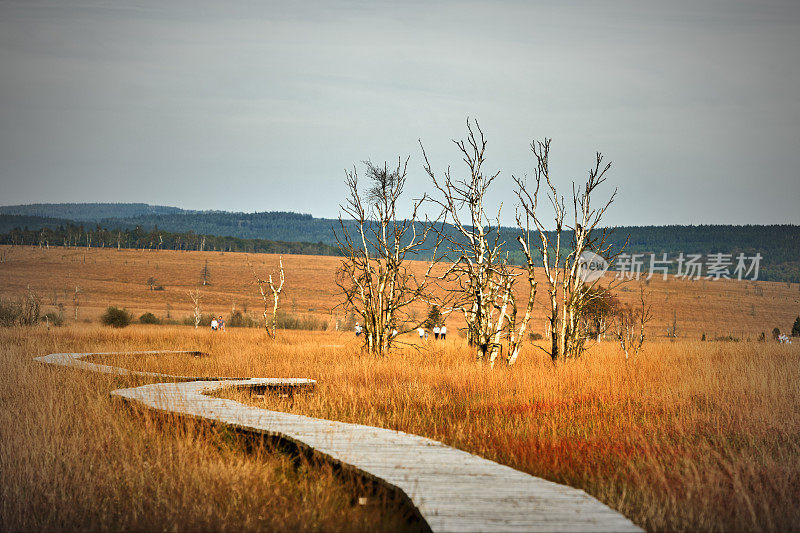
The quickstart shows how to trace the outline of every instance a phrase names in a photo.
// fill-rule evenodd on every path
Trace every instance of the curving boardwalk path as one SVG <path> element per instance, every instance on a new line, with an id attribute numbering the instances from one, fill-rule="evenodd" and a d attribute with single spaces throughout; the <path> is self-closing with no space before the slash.
<path id="1" fill-rule="evenodd" d="M 157 410 L 220 422 L 238 428 L 287 440 L 397 490 L 408 497 L 432 531 L 642 531 L 629 520 L 581 490 L 547 481 L 420 436 L 374 427 L 319 419 L 247 406 L 232 400 L 211 397 L 207 394 L 226 387 L 258 388 L 314 387 L 314 380 L 299 378 L 288 379 L 268 378 L 203 378 L 134 371 L 82 361 L 84 357 L 97 354 L 53 354 L 35 359 L 40 362 L 118 375 L 138 375 L 172 380 L 179 382 L 149 384 L 133 388 L 114 390 L 111 395 Z M 158 352 L 154 351 L 129 354 L 188 353 L 194 352 Z"/>

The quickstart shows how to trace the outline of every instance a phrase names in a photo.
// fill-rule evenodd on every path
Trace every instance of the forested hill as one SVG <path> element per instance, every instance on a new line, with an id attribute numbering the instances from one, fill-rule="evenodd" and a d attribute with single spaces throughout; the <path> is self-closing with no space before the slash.
<path id="1" fill-rule="evenodd" d="M 7 215 L 30 216 L 61 219 L 82 222 L 98 222 L 107 218 L 122 218 L 168 214 L 193 213 L 176 207 L 162 206 L 157 206 L 141 203 L 55 203 L 53 204 L 35 204 L 0 206 L 0 214 Z"/>
<path id="2" fill-rule="evenodd" d="M 310 215 L 284 212 L 239 213 L 213 211 L 209 212 L 174 214 L 142 215 L 125 218 L 110 218 L 99 221 L 101 225 L 111 228 L 133 228 L 137 226 L 149 229 L 154 227 L 177 232 L 194 231 L 198 233 L 231 236 L 242 238 L 258 238 L 285 241 L 320 242 L 328 244 L 335 244 L 332 228 L 339 223 L 335 220 L 315 218 Z"/>
<path id="3" fill-rule="evenodd" d="M 146 231 L 141 228 L 109 230 L 98 225 L 85 227 L 76 222 L 59 219 L 11 215 L 0 215 L 0 244 L 11 245 L 25 245 L 79 247 L 176 250 L 224 251 L 258 253 L 319 255 L 341 255 L 338 248 L 327 244 L 302 242 L 285 242 L 262 239 L 243 239 L 238 237 L 197 234 L 191 231 L 185 232 L 171 232 L 159 229 Z"/>
<path id="4" fill-rule="evenodd" d="M 189 234 L 300 243 L 335 245 L 334 230 L 339 224 L 337 220 L 316 218 L 310 215 L 284 212 L 238 213 L 216 211 L 206 212 L 188 211 L 175 208 L 142 204 L 41 204 L 29 206 L 0 207 L 0 214 L 12 209 L 19 214 L 29 217 L 0 217 L 0 231 L 7 232 L 16 227 L 34 230 L 44 227 L 53 229 L 74 220 L 90 229 L 123 230 L 149 232 L 158 230 L 179 234 Z M 701 225 L 697 226 L 636 226 L 615 228 L 611 238 L 616 250 L 620 250 L 627 240 L 626 253 L 660 254 L 667 253 L 672 259 L 679 254 L 744 253 L 750 256 L 759 253 L 763 256 L 759 279 L 800 282 L 800 225 L 775 225 L 767 226 Z M 503 228 L 501 238 L 509 244 L 510 257 L 514 263 L 521 263 L 521 257 L 515 246 L 517 230 L 513 228 Z M 82 212 L 84 218 L 56 217 L 59 213 Z M 29 216 L 34 213 L 45 213 L 49 216 L 67 220 L 41 219 Z M 116 216 L 99 217 L 111 213 Z"/>

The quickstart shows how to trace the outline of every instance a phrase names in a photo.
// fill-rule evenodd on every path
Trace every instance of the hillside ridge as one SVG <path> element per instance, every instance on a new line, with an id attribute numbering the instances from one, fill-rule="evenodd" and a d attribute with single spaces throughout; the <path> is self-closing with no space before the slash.
<path id="1" fill-rule="evenodd" d="M 84 226 L 86 231 L 100 228 L 111 231 L 147 232 L 163 232 L 212 236 L 250 240 L 255 239 L 287 243 L 314 243 L 318 245 L 336 246 L 335 230 L 339 229 L 338 219 L 316 218 L 312 215 L 289 212 L 266 212 L 190 211 L 175 207 L 140 204 L 31 204 L 0 207 L 0 233 L 21 229 L 37 230 L 43 228 L 55 229 L 69 224 Z M 665 252 L 671 259 L 683 254 L 745 254 L 750 257 L 760 253 L 763 258 L 759 279 L 778 281 L 800 282 L 800 225 L 699 225 L 631 226 L 613 228 L 608 241 L 616 251 L 624 249 L 629 254 L 643 254 L 646 261 L 654 253 L 659 260 Z M 508 243 L 516 242 L 517 227 L 502 227 L 500 239 Z M 513 245 L 509 245 L 509 259 L 518 265 L 524 262 L 521 254 Z M 111 211 L 119 216 L 107 217 Z"/>

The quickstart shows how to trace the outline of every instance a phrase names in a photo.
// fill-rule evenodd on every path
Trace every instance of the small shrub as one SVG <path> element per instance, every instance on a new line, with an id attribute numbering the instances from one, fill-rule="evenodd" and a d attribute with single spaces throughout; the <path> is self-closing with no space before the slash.
<path id="1" fill-rule="evenodd" d="M 34 325 L 38 323 L 40 319 L 40 313 L 41 301 L 38 295 L 34 291 L 29 288 L 28 290 L 28 294 L 24 297 L 20 307 L 21 307 L 22 312 L 19 318 L 20 325 L 27 326 Z"/>
<path id="2" fill-rule="evenodd" d="M 17 325 L 22 314 L 22 309 L 20 304 L 16 302 L 0 300 L 0 326 L 7 327 L 11 327 Z"/>
<path id="3" fill-rule="evenodd" d="M 130 325 L 132 318 L 131 314 L 126 309 L 121 309 L 111 306 L 106 310 L 101 317 L 101 323 L 105 325 L 117 328 L 122 328 Z"/>
<path id="4" fill-rule="evenodd" d="M 431 329 L 436 326 L 440 325 L 442 321 L 442 315 L 439 306 L 433 305 L 429 308 L 427 317 L 425 323 L 425 328 Z"/>
<path id="5" fill-rule="evenodd" d="M 63 326 L 65 321 L 64 320 L 63 314 L 53 311 L 51 311 L 46 313 L 41 319 L 43 321 L 47 324 L 57 327 Z"/>
<path id="6" fill-rule="evenodd" d="M 226 327 L 255 327 L 259 325 L 253 318 L 239 310 L 234 310 L 230 315 L 226 323 Z"/>
<path id="7" fill-rule="evenodd" d="M 543 335 L 539 333 L 531 332 L 529 335 L 529 339 L 532 341 L 542 340 L 543 339 Z"/>
<path id="8" fill-rule="evenodd" d="M 152 313 L 150 312 L 146 312 L 139 317 L 139 322 L 143 324 L 161 324 L 161 320 Z"/>
<path id="9" fill-rule="evenodd" d="M 300 316 L 288 313 L 282 311 L 278 311 L 277 316 L 277 326 L 279 329 L 294 330 L 300 330 L 323 331 L 327 330 L 327 322 L 313 316 Z"/>
<path id="10" fill-rule="evenodd" d="M 200 327 L 210 327 L 211 320 L 216 316 L 211 314 L 206 313 L 202 313 L 200 321 L 198 325 Z M 182 321 L 183 325 L 187 325 L 194 326 L 195 322 L 194 315 L 186 315 Z"/>
<path id="11" fill-rule="evenodd" d="M 29 289 L 28 294 L 17 301 L 6 301 L 0 300 L 0 326 L 11 327 L 16 325 L 25 326 L 29 326 L 37 324 L 41 320 L 40 311 L 40 298 L 33 291 Z"/>

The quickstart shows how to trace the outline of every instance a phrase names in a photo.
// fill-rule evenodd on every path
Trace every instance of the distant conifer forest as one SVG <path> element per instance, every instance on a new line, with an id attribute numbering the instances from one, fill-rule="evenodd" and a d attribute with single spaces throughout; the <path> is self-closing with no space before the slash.
<path id="1" fill-rule="evenodd" d="M 191 211 L 173 207 L 142 204 L 32 204 L 0 207 L 0 244 L 87 246 L 187 250 L 209 250 L 293 254 L 340 255 L 334 232 L 341 227 L 337 219 L 316 218 L 311 215 L 288 212 L 243 213 L 219 211 Z M 758 280 L 800 282 L 800 225 L 781 225 L 705 225 L 637 226 L 609 228 L 608 242 L 614 246 L 611 250 L 634 254 L 655 254 L 660 259 L 665 252 L 672 260 L 680 254 L 741 254 L 762 256 Z M 516 244 L 517 228 L 504 227 L 499 231 L 512 263 L 522 264 L 523 258 Z"/>

